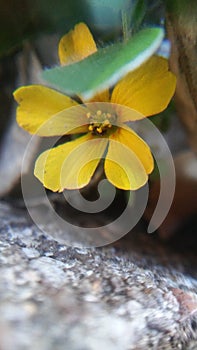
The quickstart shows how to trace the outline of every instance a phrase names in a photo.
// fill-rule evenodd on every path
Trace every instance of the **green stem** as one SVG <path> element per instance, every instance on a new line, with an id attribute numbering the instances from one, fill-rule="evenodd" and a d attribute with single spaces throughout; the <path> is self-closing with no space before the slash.
<path id="1" fill-rule="evenodd" d="M 122 26 L 123 38 L 125 42 L 128 41 L 130 35 L 129 26 L 128 14 L 127 13 L 125 10 L 121 10 Z"/>

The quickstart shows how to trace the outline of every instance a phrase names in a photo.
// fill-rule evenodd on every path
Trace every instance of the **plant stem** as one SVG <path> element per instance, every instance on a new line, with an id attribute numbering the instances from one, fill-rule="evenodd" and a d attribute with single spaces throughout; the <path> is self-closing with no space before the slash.
<path id="1" fill-rule="evenodd" d="M 130 35 L 129 24 L 128 14 L 126 10 L 124 9 L 125 10 L 121 10 L 122 26 L 123 38 L 125 42 L 128 41 Z"/>

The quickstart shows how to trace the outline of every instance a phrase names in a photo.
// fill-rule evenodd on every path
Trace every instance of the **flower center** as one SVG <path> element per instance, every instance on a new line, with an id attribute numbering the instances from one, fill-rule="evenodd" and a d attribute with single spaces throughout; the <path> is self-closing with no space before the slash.
<path id="1" fill-rule="evenodd" d="M 97 136 L 101 136 L 114 132 L 115 128 L 116 128 L 115 124 L 116 124 L 117 117 L 115 113 L 103 112 L 101 110 L 97 110 L 96 113 L 94 113 L 88 112 L 86 115 L 88 119 L 89 123 L 89 130 L 92 134 Z"/>

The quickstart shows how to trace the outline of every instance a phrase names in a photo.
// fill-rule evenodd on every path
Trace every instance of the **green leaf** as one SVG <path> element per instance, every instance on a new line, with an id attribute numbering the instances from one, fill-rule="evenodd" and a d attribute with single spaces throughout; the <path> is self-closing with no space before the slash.
<path id="1" fill-rule="evenodd" d="M 95 93 L 100 92 L 112 86 L 121 78 L 131 71 L 138 67 L 150 57 L 157 50 L 160 45 L 164 35 L 162 28 L 148 28 L 142 30 L 136 34 L 126 42 L 119 43 L 100 49 L 95 53 L 81 61 L 67 66 L 57 67 L 44 71 L 42 75 L 45 80 L 61 91 L 71 94 L 76 94 L 81 96 L 85 99 L 90 99 Z"/>

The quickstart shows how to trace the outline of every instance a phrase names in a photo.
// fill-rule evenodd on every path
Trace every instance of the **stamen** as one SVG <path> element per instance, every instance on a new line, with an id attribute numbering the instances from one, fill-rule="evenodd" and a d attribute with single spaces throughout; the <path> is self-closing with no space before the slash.
<path id="1" fill-rule="evenodd" d="M 103 130 L 102 127 L 99 127 L 96 129 L 99 134 L 102 134 Z"/>
<path id="2" fill-rule="evenodd" d="M 98 110 L 94 113 L 96 114 L 89 112 L 86 115 L 89 120 L 88 121 L 89 127 L 88 125 L 88 130 L 94 135 L 101 136 L 106 135 L 108 136 L 113 130 L 114 124 L 116 120 L 116 114 L 112 114 L 108 112 L 104 112 L 100 110 Z M 112 131 L 110 130 L 108 129 L 112 129 Z"/>
<path id="3" fill-rule="evenodd" d="M 103 123 L 104 126 L 108 126 L 110 123 L 108 119 L 106 119 Z"/>

